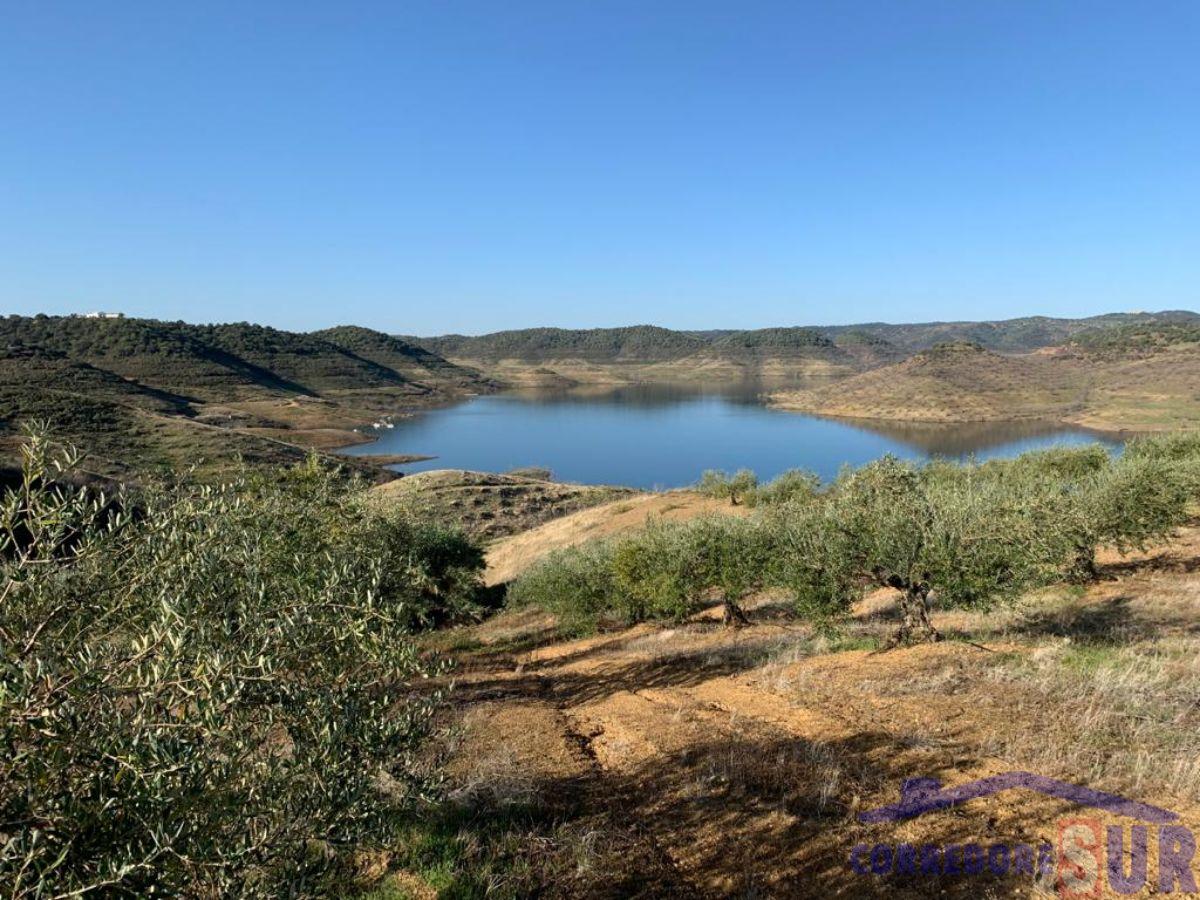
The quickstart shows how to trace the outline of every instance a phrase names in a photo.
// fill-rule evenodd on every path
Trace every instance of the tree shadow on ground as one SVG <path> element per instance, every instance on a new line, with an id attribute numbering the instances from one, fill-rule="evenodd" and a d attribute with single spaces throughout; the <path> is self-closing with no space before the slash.
<path id="1" fill-rule="evenodd" d="M 780 645 L 780 635 L 751 636 L 731 643 L 675 650 L 668 648 L 597 664 L 583 671 L 574 671 L 569 667 L 613 650 L 628 641 L 620 640 L 506 674 L 497 673 L 492 677 L 474 677 L 457 683 L 453 696 L 454 702 L 467 703 L 506 698 L 531 697 L 554 699 L 579 705 L 600 700 L 617 693 L 660 688 L 695 686 L 715 678 L 738 674 L 761 666 Z"/>
<path id="2" fill-rule="evenodd" d="M 1143 573 L 1158 573 L 1165 572 L 1181 574 L 1189 574 L 1200 572 L 1200 557 L 1184 548 L 1165 547 L 1151 556 L 1100 564 L 1096 567 L 1102 579 L 1117 579 Z"/>
<path id="3" fill-rule="evenodd" d="M 1011 628 L 1014 633 L 1031 638 L 1069 638 L 1073 641 L 1117 647 L 1139 642 L 1159 639 L 1168 628 L 1179 633 L 1190 634 L 1200 633 L 1200 622 L 1192 615 L 1171 616 L 1169 612 L 1156 611 L 1152 615 L 1135 607 L 1136 595 L 1120 594 L 1098 602 L 1041 612 L 1026 617 Z"/>
<path id="4" fill-rule="evenodd" d="M 556 897 L 828 897 L 832 896 L 977 898 L 1011 896 L 1019 888 L 1029 891 L 1033 879 L 987 875 L 893 875 L 855 872 L 850 863 L 854 846 L 897 845 L 906 841 L 896 823 L 864 824 L 857 818 L 859 809 L 897 802 L 901 780 L 930 773 L 906 771 L 892 734 L 864 731 L 841 740 L 821 743 L 776 733 L 712 739 L 689 746 L 683 753 L 662 755 L 620 772 L 595 767 L 584 777 L 545 780 L 534 785 L 535 811 L 506 834 L 495 834 L 494 824 L 506 822 L 503 809 L 484 799 L 468 811 L 483 836 L 475 847 L 526 845 L 523 894 Z M 987 824 L 944 811 L 921 822 L 919 842 L 945 846 L 971 842 L 1000 843 L 1005 837 L 993 833 L 985 842 L 977 832 Z"/>

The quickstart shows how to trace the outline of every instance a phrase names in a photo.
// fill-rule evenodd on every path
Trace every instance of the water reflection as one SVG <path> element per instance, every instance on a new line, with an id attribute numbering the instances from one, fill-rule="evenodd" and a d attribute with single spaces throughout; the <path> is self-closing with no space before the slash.
<path id="1" fill-rule="evenodd" d="M 882 420 L 853 420 L 853 424 L 920 451 L 929 456 L 963 458 L 1016 443 L 1022 446 L 1029 444 L 1052 443 L 1058 438 L 1068 435 L 1115 445 L 1121 441 L 1109 434 L 1052 422 L 1027 420 L 1019 421 L 959 423 L 949 424 L 917 422 L 894 422 Z"/>

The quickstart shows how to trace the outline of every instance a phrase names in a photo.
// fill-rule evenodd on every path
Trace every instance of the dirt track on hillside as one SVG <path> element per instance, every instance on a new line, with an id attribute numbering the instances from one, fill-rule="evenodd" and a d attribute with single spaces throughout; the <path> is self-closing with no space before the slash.
<path id="1" fill-rule="evenodd" d="M 931 776 L 950 786 L 1032 765 L 998 751 L 1045 724 L 1045 709 L 994 677 L 996 667 L 1071 639 L 1041 633 L 1038 617 L 1013 616 L 1006 635 L 991 634 L 985 649 L 959 639 L 878 654 L 858 649 L 832 652 L 766 601 L 753 611 L 754 625 L 740 630 L 724 629 L 708 615 L 677 627 L 642 626 L 586 639 L 558 642 L 549 619 L 532 612 L 505 614 L 472 630 L 479 647 L 463 655 L 455 696 L 463 730 L 451 762 L 452 777 L 464 784 L 506 783 L 505 789 L 551 802 L 561 831 L 587 843 L 592 862 L 552 889 L 555 896 L 817 897 L 839 896 L 970 897 L 1053 896 L 1053 877 L 894 877 L 854 873 L 848 861 L 856 844 L 996 845 L 1055 841 L 1058 820 L 1075 813 L 1126 826 L 1130 822 L 1019 788 L 900 823 L 862 824 L 858 812 L 898 801 L 903 779 Z M 1111 579 L 1092 587 L 1080 602 L 1081 611 L 1119 608 L 1132 619 L 1158 615 L 1153 598 L 1168 590 L 1196 596 L 1200 533 L 1193 530 L 1167 552 L 1128 562 L 1109 557 Z M 890 597 L 880 595 L 863 604 L 856 621 L 861 630 L 887 634 L 895 619 Z M 1136 796 L 1180 812 L 1189 825 L 1200 826 L 1200 811 L 1182 796 Z M 968 615 L 938 615 L 939 628 L 977 634 Z M 1071 698 L 1063 698 L 1062 716 L 1070 716 Z"/>

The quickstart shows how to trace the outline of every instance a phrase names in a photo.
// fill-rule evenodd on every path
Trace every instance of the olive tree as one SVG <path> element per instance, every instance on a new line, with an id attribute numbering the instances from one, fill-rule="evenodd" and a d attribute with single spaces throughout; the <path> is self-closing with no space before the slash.
<path id="1" fill-rule="evenodd" d="M 613 587 L 629 622 L 650 618 L 680 620 L 713 600 L 721 600 L 725 624 L 742 626 L 748 622 L 740 604 L 744 597 L 763 586 L 772 553 L 768 533 L 757 521 L 726 516 L 710 516 L 683 523 L 650 523 L 646 529 L 617 541 L 613 549 Z"/>
<path id="2" fill-rule="evenodd" d="M 766 584 L 774 552 L 770 532 L 757 521 L 725 516 L 709 516 L 686 522 L 649 522 L 644 529 L 616 538 L 557 551 L 525 571 L 508 590 L 511 605 L 536 605 L 557 615 L 562 625 L 573 630 L 592 629 L 606 618 L 629 624 L 646 620 L 681 620 L 714 600 L 722 603 L 725 623 L 737 626 L 748 622 L 740 603 L 746 596 Z"/>
<path id="3" fill-rule="evenodd" d="M 770 557 L 767 564 L 766 579 L 768 584 L 787 591 L 798 616 L 821 627 L 832 624 L 846 615 L 861 592 L 861 579 L 854 567 L 850 532 L 842 522 L 839 509 L 830 502 L 790 504 L 771 510 L 764 516 L 762 528 L 769 536 Z"/>
<path id="4" fill-rule="evenodd" d="M 721 470 L 705 470 L 697 486 L 698 491 L 708 496 L 718 499 L 728 499 L 735 507 L 758 487 L 758 479 L 754 472 L 748 469 L 740 469 L 731 475 Z"/>
<path id="5" fill-rule="evenodd" d="M 931 596 L 943 607 L 959 606 L 982 607 L 1014 598 L 1024 591 L 1054 577 L 1064 552 L 1051 527 L 1053 500 L 1045 492 L 981 475 L 975 466 L 919 468 L 890 456 L 840 477 L 831 498 L 848 562 L 865 584 L 898 590 L 903 619 L 891 643 L 905 642 L 917 637 L 932 641 L 941 639 L 929 616 Z"/>
<path id="6" fill-rule="evenodd" d="M 1200 497 L 1200 431 L 1192 430 L 1142 436 L 1130 440 L 1125 446 L 1122 458 L 1132 460 L 1151 460 L 1170 465 L 1175 469 L 1175 476 L 1181 480 L 1189 492 L 1192 502 Z"/>
<path id="7" fill-rule="evenodd" d="M 813 473 L 800 469 L 788 469 L 767 483 L 759 486 L 746 494 L 745 502 L 749 506 L 773 506 L 785 503 L 798 503 L 812 500 L 819 494 L 821 483 L 819 477 Z"/>
<path id="8" fill-rule="evenodd" d="M 594 630 L 605 616 L 614 615 L 618 594 L 614 584 L 613 557 L 615 546 L 612 541 L 593 541 L 577 547 L 561 548 L 550 553 L 529 568 L 508 587 L 505 603 L 514 608 L 535 606 L 556 616 L 562 629 L 569 632 L 586 633 Z"/>
<path id="9" fill-rule="evenodd" d="M 419 653 L 410 633 L 452 594 L 456 606 L 476 573 L 476 559 L 447 540 L 370 515 L 355 499 L 355 486 L 314 466 L 270 476 L 246 474 L 219 485 L 151 484 L 116 508 L 103 496 L 61 484 L 59 470 L 72 463 L 36 435 L 25 445 L 24 478 L 0 501 L 0 785 L 0 881 L 10 897 L 85 896 L 314 896 L 345 880 L 357 851 L 384 850 L 394 838 L 398 812 L 424 790 L 414 756 L 439 696 L 426 679 L 441 666 Z"/>
<path id="10" fill-rule="evenodd" d="M 1086 477 L 1065 483 L 1058 507 L 1058 526 L 1069 539 L 1073 550 L 1068 577 L 1076 582 L 1098 578 L 1096 551 L 1101 545 L 1110 545 L 1123 552 L 1133 549 L 1144 549 L 1153 542 L 1164 539 L 1187 518 L 1189 501 L 1193 492 L 1191 472 L 1183 464 L 1151 455 L 1131 454 Z"/>
<path id="11" fill-rule="evenodd" d="M 741 604 L 746 596 L 765 587 L 769 582 L 772 562 L 778 553 L 773 531 L 760 520 L 720 516 L 710 516 L 686 524 L 681 534 L 686 566 L 689 573 L 689 593 L 697 605 L 707 591 L 715 591 L 723 607 L 723 620 L 726 625 L 741 626 L 749 623 Z"/>

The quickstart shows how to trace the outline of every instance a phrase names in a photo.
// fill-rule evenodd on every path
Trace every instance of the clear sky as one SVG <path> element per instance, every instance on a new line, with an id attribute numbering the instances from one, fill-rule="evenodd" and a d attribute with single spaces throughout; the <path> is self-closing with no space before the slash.
<path id="1" fill-rule="evenodd" d="M 252 320 L 298 330 L 352 322 L 402 333 L 474 332 L 547 324 L 582 327 L 646 322 L 688 328 L 1053 315 L 1200 306 L 1200 4 L 1193 0 L 829 0 L 821 3 L 687 0 L 459 0 L 228 2 L 0 0 L 0 312 L 62 312 L 101 309 L 190 321 Z"/>

